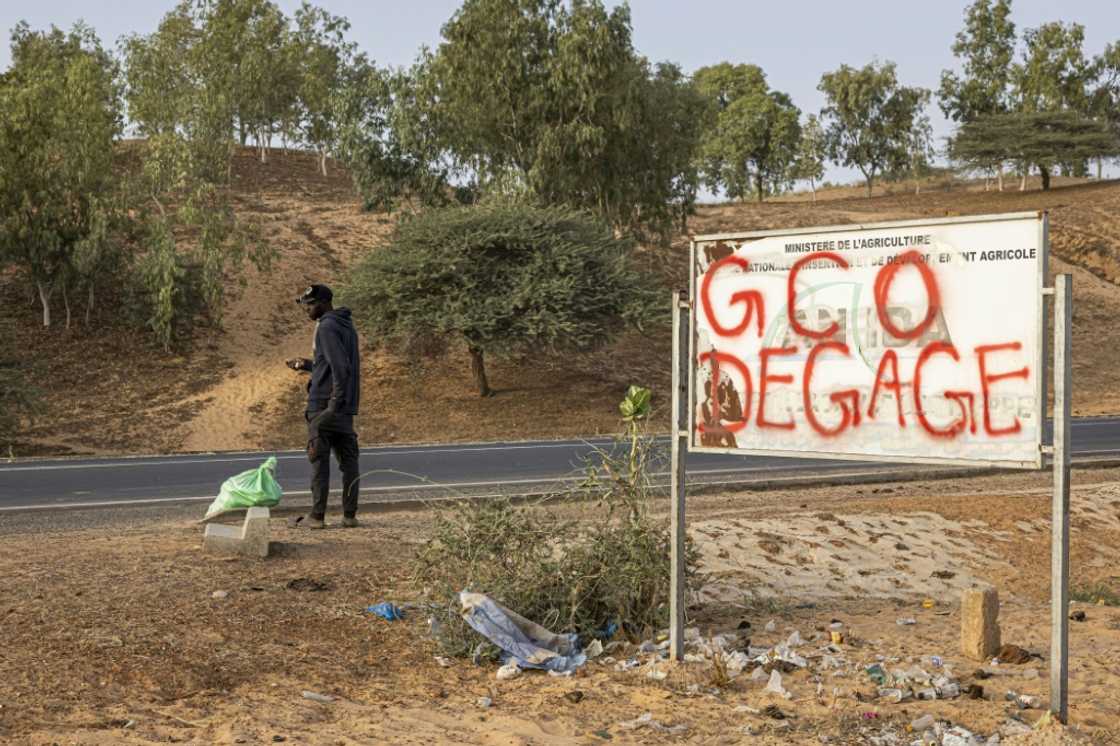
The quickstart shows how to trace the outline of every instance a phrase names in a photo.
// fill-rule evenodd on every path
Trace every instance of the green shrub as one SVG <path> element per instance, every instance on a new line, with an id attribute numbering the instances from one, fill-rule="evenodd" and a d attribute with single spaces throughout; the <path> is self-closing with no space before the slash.
<path id="1" fill-rule="evenodd" d="M 1120 589 L 1113 588 L 1107 583 L 1102 581 L 1092 585 L 1078 585 L 1073 587 L 1070 592 L 1070 599 L 1074 601 L 1107 606 L 1120 606 Z"/>
<path id="2" fill-rule="evenodd" d="M 41 391 L 30 382 L 34 377 L 26 364 L 13 360 L 0 360 L 0 443 L 6 454 L 10 454 L 13 443 L 20 428 L 22 417 L 34 415 L 42 411 Z"/>
<path id="3" fill-rule="evenodd" d="M 614 622 L 632 637 L 666 626 L 669 613 L 671 536 L 666 521 L 650 517 L 648 507 L 652 490 L 646 473 L 652 441 L 642 430 L 649 411 L 648 390 L 632 387 L 622 406 L 628 429 L 615 450 L 597 452 L 602 466 L 591 467 L 582 491 L 596 499 L 584 521 L 561 518 L 556 509 L 542 504 L 518 505 L 508 498 L 458 502 L 437 514 L 434 532 L 415 557 L 413 581 L 423 597 L 435 605 L 439 640 L 445 653 L 462 656 L 476 649 L 483 640 L 459 616 L 458 592 L 464 589 L 485 593 L 509 608 L 555 632 L 575 632 L 587 640 Z M 689 544 L 686 559 L 689 578 L 697 577 L 698 554 Z"/>
<path id="4" fill-rule="evenodd" d="M 433 342 L 464 341 L 471 355 L 479 392 L 488 396 L 483 354 L 553 354 L 594 349 L 608 343 L 628 324 L 640 328 L 668 320 L 667 295 L 653 276 L 639 270 L 631 259 L 632 242 L 615 237 L 608 227 L 585 214 L 564 209 L 535 207 L 521 203 L 500 202 L 478 206 L 432 209 L 402 220 L 389 246 L 369 253 L 353 268 L 350 282 L 340 289 L 340 301 L 350 306 L 369 331 L 369 338 L 403 349 L 433 349 Z"/>

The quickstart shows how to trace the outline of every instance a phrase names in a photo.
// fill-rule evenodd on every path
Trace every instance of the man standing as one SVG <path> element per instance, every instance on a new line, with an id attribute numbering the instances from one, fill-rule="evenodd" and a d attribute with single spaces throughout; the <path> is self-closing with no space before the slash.
<path id="1" fill-rule="evenodd" d="M 310 529 L 324 529 L 330 478 L 329 456 L 332 449 L 342 471 L 343 487 L 343 528 L 359 526 L 356 519 L 359 483 L 359 451 L 353 420 L 358 411 L 360 391 L 360 366 L 357 334 L 348 308 L 332 308 L 333 293 L 326 285 L 316 284 L 305 289 L 297 301 L 316 325 L 311 359 L 299 358 L 286 361 L 287 366 L 298 371 L 309 371 L 311 376 L 307 386 L 308 399 L 305 417 L 308 424 L 307 454 L 312 467 L 311 486 L 313 504 L 308 517 L 297 519 L 297 524 Z"/>

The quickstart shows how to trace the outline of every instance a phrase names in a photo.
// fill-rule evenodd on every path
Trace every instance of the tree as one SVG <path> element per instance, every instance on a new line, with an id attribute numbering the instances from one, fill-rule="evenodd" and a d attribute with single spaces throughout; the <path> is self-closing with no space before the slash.
<path id="1" fill-rule="evenodd" d="M 212 102 L 223 109 L 223 119 L 231 132 L 236 126 L 241 144 L 245 145 L 249 134 L 255 138 L 263 163 L 273 134 L 292 123 L 297 84 L 296 67 L 299 58 L 292 53 L 288 20 L 277 6 L 269 0 L 181 0 L 172 14 L 180 17 L 189 25 L 194 38 L 190 45 L 196 53 L 190 61 L 193 75 L 204 80 Z"/>
<path id="2" fill-rule="evenodd" d="M 496 204 L 488 206 L 426 210 L 400 223 L 389 246 L 366 254 L 359 262 L 339 295 L 375 333 L 369 337 L 413 349 L 460 338 L 467 346 L 479 395 L 491 395 L 485 368 L 485 355 L 520 353 L 535 355 L 593 349 L 606 343 L 628 323 L 642 328 L 643 324 L 665 321 L 664 304 L 656 280 L 636 269 L 630 258 L 632 242 L 616 238 L 608 226 L 583 214 L 560 208 L 539 208 L 518 204 Z"/>
<path id="3" fill-rule="evenodd" d="M 26 271 L 38 290 L 44 327 L 51 326 L 51 295 L 59 285 L 67 302 L 67 327 L 70 321 L 67 284 L 91 265 L 77 263 L 78 254 L 98 240 L 96 234 L 107 219 L 105 214 L 116 185 L 113 172 L 114 141 L 122 129 L 122 110 L 117 68 L 89 27 L 78 24 L 68 34 L 56 28 L 43 32 L 33 31 L 24 23 L 12 30 L 12 65 L 0 78 L 0 259 L 15 263 Z"/>
<path id="4" fill-rule="evenodd" d="M 706 180 L 712 188 L 723 188 L 730 198 L 745 198 L 753 190 L 758 200 L 792 180 L 800 133 L 799 110 L 785 93 L 770 90 L 761 69 L 753 65 L 723 64 L 702 68 L 694 74 L 694 84 L 710 107 L 709 126 L 705 129 L 700 146 L 701 159 L 706 165 Z"/>
<path id="5" fill-rule="evenodd" d="M 247 130 L 254 134 L 259 149 L 261 162 L 266 162 L 273 135 L 283 126 L 291 126 L 295 118 L 297 94 L 301 82 L 299 72 L 302 49 L 294 48 L 287 19 L 276 5 L 266 0 L 234 0 L 217 4 L 217 11 L 207 20 L 208 33 L 234 63 L 230 68 L 237 71 L 231 82 L 239 122 L 243 133 Z"/>
<path id="6" fill-rule="evenodd" d="M 1091 97 L 1090 109 L 1094 117 L 1106 122 L 1120 136 L 1120 42 L 1107 45 L 1102 54 L 1094 60 L 1097 82 Z M 1097 179 L 1102 178 L 1103 158 L 1097 158 Z"/>
<path id="7" fill-rule="evenodd" d="M 236 219 L 230 195 L 234 121 L 238 111 L 252 110 L 235 102 L 235 90 L 217 52 L 224 44 L 220 26 L 208 26 L 210 5 L 202 6 L 198 15 L 186 1 L 164 18 L 156 32 L 147 37 L 133 36 L 123 42 L 129 111 L 137 132 L 143 136 L 141 167 L 127 179 L 131 210 L 145 249 L 137 258 L 134 275 L 142 289 L 150 314 L 147 323 L 166 349 L 172 345 L 178 327 L 189 325 L 202 312 L 215 324 L 220 323 L 225 298 L 239 278 L 246 257 L 263 269 L 274 252 L 258 240 L 253 226 Z M 157 83 L 168 79 L 176 83 L 162 95 Z"/>
<path id="8" fill-rule="evenodd" d="M 1015 159 L 1016 151 L 1015 139 L 1020 133 L 1023 127 L 1021 113 L 1007 113 L 987 116 L 961 126 L 949 141 L 949 152 L 951 159 L 965 168 L 988 172 L 998 164 Z"/>
<path id="9" fill-rule="evenodd" d="M 1010 20 L 1011 0 L 976 0 L 965 11 L 965 26 L 957 35 L 951 51 L 963 62 L 963 78 L 948 69 L 942 72 L 939 96 L 940 107 L 947 117 L 958 122 L 972 122 L 979 118 L 1008 111 L 1011 107 L 1012 63 L 1016 40 L 1014 24 Z M 996 172 L 999 191 L 1003 189 L 1003 162 L 992 163 L 989 169 Z M 986 171 L 985 180 L 986 189 L 988 184 Z"/>
<path id="10" fill-rule="evenodd" d="M 198 83 L 198 74 L 190 62 L 201 33 L 187 3 L 181 3 L 162 18 L 157 32 L 147 36 L 131 35 L 122 39 L 120 45 L 121 55 L 126 64 L 127 100 L 129 120 L 141 136 L 148 137 L 173 134 L 175 130 L 190 114 L 185 109 L 192 99 L 192 94 Z"/>
<path id="11" fill-rule="evenodd" d="M 363 55 L 356 55 L 353 45 L 345 43 L 344 35 L 350 26 L 345 18 L 337 17 L 304 2 L 295 15 L 294 53 L 299 61 L 298 103 L 300 128 L 303 140 L 319 153 L 321 174 L 327 176 L 327 155 L 338 146 L 340 126 L 347 126 L 338 120 L 338 113 L 349 113 L 352 122 L 365 107 L 366 99 L 355 100 L 355 96 L 365 91 L 366 77 L 374 72 Z M 339 95 L 344 95 L 348 107 L 345 112 L 339 112 Z M 347 93 L 341 92 L 346 85 Z"/>
<path id="12" fill-rule="evenodd" d="M 1083 51 L 1084 28 L 1078 24 L 1065 24 L 1054 22 L 1024 32 L 1024 47 L 1022 61 L 1015 65 L 1012 72 L 1015 89 L 1017 110 L 1030 113 L 1055 112 L 1075 112 L 1085 117 L 1091 116 L 1091 104 L 1088 86 L 1095 74 L 1093 66 L 1085 57 Z M 1084 173 L 1087 169 L 1086 161 L 1057 162 L 1044 158 L 1045 170 L 1040 166 L 1044 184 L 1048 185 L 1051 171 L 1059 168 L 1064 171 Z"/>
<path id="13" fill-rule="evenodd" d="M 695 212 L 700 183 L 700 177 L 695 156 L 702 133 L 704 104 L 701 95 L 689 81 L 678 66 L 660 62 L 645 87 L 642 110 L 644 123 L 632 129 L 632 158 L 651 164 L 643 182 L 639 182 L 634 196 L 635 200 L 646 204 L 643 215 L 661 232 L 662 242 L 669 243 L 673 217 L 680 220 L 676 227 L 680 232 L 687 232 L 687 218 Z M 668 185 L 665 202 L 660 206 L 654 200 L 654 195 Z"/>
<path id="14" fill-rule="evenodd" d="M 824 131 L 816 114 L 810 114 L 805 124 L 801 129 L 801 133 L 795 165 L 795 178 L 809 181 L 812 193 L 812 200 L 816 202 L 816 182 L 823 178 L 824 172 L 824 163 L 827 156 L 827 145 Z"/>
<path id="15" fill-rule="evenodd" d="M 995 161 L 1013 160 L 1035 165 L 1041 174 L 1043 190 L 1049 190 L 1051 171 L 1061 164 L 1120 154 L 1120 138 L 1106 123 L 1083 116 L 1073 111 L 1050 112 L 1015 112 L 990 116 L 963 125 L 951 141 L 950 151 L 953 158 L 962 163 L 983 167 Z"/>
<path id="16" fill-rule="evenodd" d="M 952 49 L 954 56 L 963 61 L 963 78 L 948 69 L 942 72 L 939 99 L 940 106 L 946 117 L 958 122 L 971 122 L 980 117 L 1005 111 L 1009 108 L 1011 68 L 1015 45 L 1015 25 L 1010 21 L 1011 0 L 975 0 L 965 11 L 965 27 L 957 34 Z"/>
<path id="17" fill-rule="evenodd" d="M 829 156 L 835 163 L 857 168 L 864 176 L 870 198 L 875 176 L 881 172 L 897 170 L 909 161 L 907 142 L 916 117 L 920 115 L 929 94 L 924 89 L 904 87 L 898 84 L 894 63 L 879 64 L 871 63 L 858 70 L 843 64 L 838 70 L 823 75 L 818 88 L 826 95 L 828 103 L 821 116 L 828 121 L 827 140 Z"/>
<path id="18" fill-rule="evenodd" d="M 632 87 L 636 93 L 625 122 L 613 135 L 607 163 L 584 161 L 573 154 L 567 160 L 581 165 L 583 173 L 568 189 L 545 193 L 547 204 L 573 204 L 595 211 L 616 228 L 642 234 L 649 231 L 665 244 L 670 241 L 673 228 L 684 224 L 688 216 L 694 213 L 699 183 L 694 157 L 700 134 L 702 101 L 679 67 L 668 63 L 658 63 L 651 71 L 644 61 L 633 69 Z M 564 167 L 557 162 L 557 180 Z"/>
<path id="19" fill-rule="evenodd" d="M 1028 29 L 1024 34 L 1025 49 L 1022 62 L 1012 69 L 1020 109 L 1029 112 L 1050 112 L 1070 110 L 1084 114 L 1088 113 L 1088 97 L 1087 86 L 1093 76 L 1093 67 L 1083 54 L 1084 27 L 1079 24 L 1046 23 L 1035 29 Z"/>
<path id="20" fill-rule="evenodd" d="M 425 206 L 442 206 L 447 204 L 453 191 L 461 194 L 474 193 L 466 186 L 454 191 L 449 182 L 453 164 L 440 143 L 438 133 L 430 118 L 435 109 L 431 104 L 430 78 L 417 74 L 416 70 L 388 72 L 371 69 L 364 73 L 354 66 L 346 81 L 336 93 L 333 106 L 339 127 L 337 155 L 345 164 L 367 209 L 392 210 L 399 203 L 417 202 Z"/>
<path id="21" fill-rule="evenodd" d="M 522 192 L 545 204 L 561 204 L 595 211 L 621 230 L 662 222 L 674 216 L 666 207 L 690 169 L 695 143 L 660 125 L 662 120 L 651 119 L 651 100 L 662 101 L 669 92 L 689 96 L 686 80 L 666 67 L 654 68 L 632 48 L 629 8 L 623 4 L 608 12 L 600 0 L 467 0 L 442 29 L 444 40 L 435 51 L 424 56 L 416 72 L 417 104 L 427 107 L 415 118 L 433 131 L 431 137 L 451 158 L 457 175 L 477 179 L 491 191 Z M 668 146 L 683 152 L 665 152 Z"/>
<path id="22" fill-rule="evenodd" d="M 931 160 L 936 154 L 933 143 L 931 123 L 928 116 L 924 113 L 915 117 L 907 139 L 907 148 L 910 174 L 914 181 L 916 195 L 920 193 L 920 179 L 931 171 Z"/>

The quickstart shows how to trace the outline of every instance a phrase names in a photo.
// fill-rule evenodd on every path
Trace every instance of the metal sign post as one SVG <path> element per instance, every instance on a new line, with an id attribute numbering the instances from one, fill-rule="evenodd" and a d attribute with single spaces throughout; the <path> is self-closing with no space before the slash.
<path id="1" fill-rule="evenodd" d="M 672 538 L 671 559 L 670 619 L 670 660 L 681 661 L 684 655 L 685 579 L 685 458 L 687 450 L 688 425 L 689 329 L 689 307 L 686 294 L 674 292 L 672 296 L 673 341 L 672 352 L 671 455 L 671 531 Z"/>
<path id="2" fill-rule="evenodd" d="M 1068 635 L 1070 508 L 1070 428 L 1072 385 L 1071 342 L 1072 310 L 1072 277 L 1068 274 L 1056 276 L 1054 286 L 1054 381 L 1053 448 L 1052 553 L 1051 644 L 1050 675 L 1050 710 L 1063 724 L 1068 721 Z"/>

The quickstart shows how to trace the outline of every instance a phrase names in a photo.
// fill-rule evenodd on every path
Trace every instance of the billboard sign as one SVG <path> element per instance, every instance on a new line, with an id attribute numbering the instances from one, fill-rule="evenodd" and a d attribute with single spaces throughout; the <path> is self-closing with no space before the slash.
<path id="1" fill-rule="evenodd" d="M 1047 215 L 1034 212 L 695 237 L 691 253 L 690 450 L 925 463 L 981 464 L 1028 468 L 1040 468 L 1044 395 L 1043 302 L 1047 249 Z"/>

